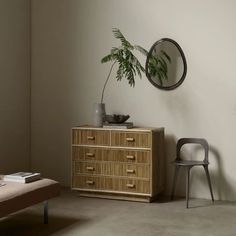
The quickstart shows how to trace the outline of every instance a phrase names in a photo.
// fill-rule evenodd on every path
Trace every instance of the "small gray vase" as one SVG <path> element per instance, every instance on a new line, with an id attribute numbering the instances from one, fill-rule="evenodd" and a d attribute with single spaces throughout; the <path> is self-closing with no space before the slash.
<path id="1" fill-rule="evenodd" d="M 105 114 L 106 116 L 105 108 L 105 104 L 103 103 L 94 103 L 93 108 L 93 125 L 96 127 L 102 127 L 103 123 L 105 120 Z"/>

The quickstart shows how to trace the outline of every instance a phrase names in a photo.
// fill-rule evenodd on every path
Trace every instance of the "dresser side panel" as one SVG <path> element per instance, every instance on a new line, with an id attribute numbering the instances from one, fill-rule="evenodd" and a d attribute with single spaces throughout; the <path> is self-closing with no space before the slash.
<path id="1" fill-rule="evenodd" d="M 163 129 L 156 132 L 153 132 L 152 147 L 152 195 L 154 196 L 160 193 L 163 189 L 164 188 L 163 184 L 164 164 L 163 166 L 164 160 L 164 129 Z"/>

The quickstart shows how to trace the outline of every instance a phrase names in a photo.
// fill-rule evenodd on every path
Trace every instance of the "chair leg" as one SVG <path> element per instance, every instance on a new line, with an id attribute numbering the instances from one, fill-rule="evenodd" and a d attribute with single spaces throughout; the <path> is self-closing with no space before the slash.
<path id="1" fill-rule="evenodd" d="M 208 165 L 204 165 L 204 169 L 206 173 L 207 178 L 209 187 L 212 200 L 213 203 L 214 201 L 214 200 L 212 188 L 210 177 L 208 167 Z"/>
<path id="2" fill-rule="evenodd" d="M 175 199 L 174 198 L 175 189 L 176 185 L 177 178 L 179 169 L 179 166 L 175 166 L 175 170 L 173 180 L 172 190 L 171 195 L 171 200 Z"/>
<path id="3" fill-rule="evenodd" d="M 48 201 L 45 201 L 44 204 L 44 224 L 48 224 Z"/>
<path id="4" fill-rule="evenodd" d="M 187 169 L 186 178 L 186 208 L 189 208 L 189 189 L 190 183 L 189 185 L 190 181 L 190 171 L 192 167 L 188 167 Z"/>

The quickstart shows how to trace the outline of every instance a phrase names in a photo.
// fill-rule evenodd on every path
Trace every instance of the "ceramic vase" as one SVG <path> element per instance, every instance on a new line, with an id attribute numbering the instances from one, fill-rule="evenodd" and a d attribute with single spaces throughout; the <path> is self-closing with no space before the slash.
<path id="1" fill-rule="evenodd" d="M 94 103 L 93 108 L 93 125 L 96 127 L 102 127 L 103 123 L 105 120 L 105 114 L 106 116 L 105 108 L 105 104 L 103 103 Z"/>

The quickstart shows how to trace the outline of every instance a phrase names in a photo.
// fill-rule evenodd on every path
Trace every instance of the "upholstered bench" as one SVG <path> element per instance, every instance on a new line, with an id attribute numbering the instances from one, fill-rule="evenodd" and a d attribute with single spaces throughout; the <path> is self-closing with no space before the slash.
<path id="1" fill-rule="evenodd" d="M 0 187 L 0 217 L 3 217 L 9 214 L 41 202 L 44 202 L 44 223 L 47 224 L 48 222 L 48 204 L 47 200 L 54 197 L 58 196 L 60 192 L 60 188 L 59 183 L 53 180 L 49 179 L 42 179 L 29 183 L 25 183 L 27 184 L 21 183 L 11 182 L 0 180 L 0 183 L 5 183 L 5 185 Z M 3 176 L 0 176 L 1 180 Z"/>

